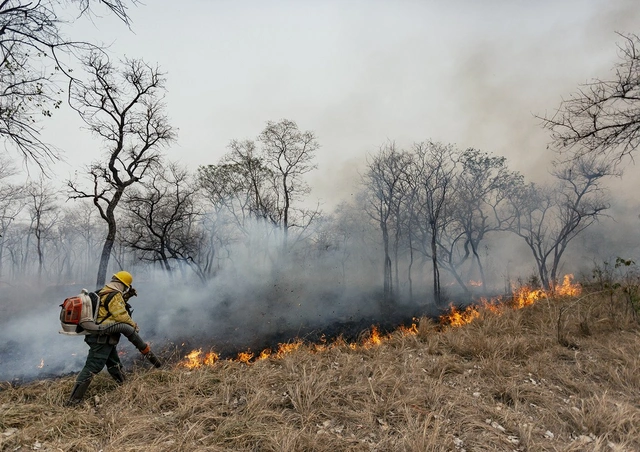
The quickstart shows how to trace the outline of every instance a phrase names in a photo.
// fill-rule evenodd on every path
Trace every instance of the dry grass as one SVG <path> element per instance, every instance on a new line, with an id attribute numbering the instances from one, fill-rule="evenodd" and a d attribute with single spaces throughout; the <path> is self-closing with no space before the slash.
<path id="1" fill-rule="evenodd" d="M 73 378 L 35 382 L 17 387 L 5 385 L 0 389 L 0 451 L 36 450 L 47 451 L 523 451 L 640 451 L 640 329 L 621 305 L 611 314 L 609 305 L 596 297 L 584 297 L 580 300 L 547 300 L 521 310 L 506 310 L 499 315 L 485 312 L 469 325 L 441 330 L 429 320 L 421 321 L 417 335 L 397 332 L 377 346 L 352 349 L 345 343 L 317 353 L 305 346 L 284 356 L 245 364 L 226 360 L 191 372 L 179 366 L 164 370 L 137 370 L 125 385 L 117 387 L 104 372 L 94 379 L 85 404 L 74 409 L 62 406 L 73 384 Z"/>

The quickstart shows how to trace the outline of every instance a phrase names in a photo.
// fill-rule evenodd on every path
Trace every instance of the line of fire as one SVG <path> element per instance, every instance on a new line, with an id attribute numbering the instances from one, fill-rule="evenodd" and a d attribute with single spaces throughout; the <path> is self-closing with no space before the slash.
<path id="1" fill-rule="evenodd" d="M 461 327 L 472 322 L 477 319 L 485 312 L 491 315 L 500 315 L 505 309 L 521 309 L 531 305 L 540 300 L 552 297 L 575 297 L 580 295 L 582 291 L 581 284 L 573 282 L 573 274 L 564 275 L 562 283 L 549 290 L 538 289 L 525 285 L 519 287 L 508 297 L 499 296 L 490 298 L 481 297 L 478 301 L 463 308 L 451 304 L 447 312 L 437 317 L 439 328 L 456 327 Z M 390 337 L 392 333 L 381 333 L 378 327 L 374 325 L 363 336 L 359 342 L 347 342 L 340 336 L 328 342 L 324 336 L 320 342 L 308 344 L 311 352 L 321 353 L 333 347 L 348 347 L 354 350 L 360 348 L 370 348 L 378 345 Z M 286 343 L 279 343 L 276 349 L 266 348 L 257 354 L 249 350 L 242 351 L 226 359 L 248 364 L 265 359 L 280 359 L 306 344 L 302 339 L 296 339 Z M 187 353 L 178 365 L 187 369 L 191 370 L 214 365 L 222 359 L 214 350 L 204 351 L 199 347 Z M 414 335 L 418 333 L 418 323 L 420 319 L 414 318 L 410 326 L 400 325 L 396 331 L 401 334 L 408 335 Z"/>

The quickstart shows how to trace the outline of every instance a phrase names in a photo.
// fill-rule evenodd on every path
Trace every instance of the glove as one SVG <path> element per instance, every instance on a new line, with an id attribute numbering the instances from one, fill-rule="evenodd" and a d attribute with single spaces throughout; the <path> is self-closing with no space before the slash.
<path id="1" fill-rule="evenodd" d="M 126 292 L 122 295 L 125 302 L 129 300 L 131 298 L 137 296 L 137 292 L 135 288 L 131 286 Z"/>

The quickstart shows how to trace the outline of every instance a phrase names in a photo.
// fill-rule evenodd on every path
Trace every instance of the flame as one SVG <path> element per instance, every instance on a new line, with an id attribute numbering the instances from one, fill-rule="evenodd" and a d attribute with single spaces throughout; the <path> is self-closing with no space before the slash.
<path id="1" fill-rule="evenodd" d="M 464 325 L 471 322 L 480 316 L 480 313 L 477 307 L 473 305 L 467 306 L 464 310 L 460 310 L 451 304 L 450 308 L 450 312 L 439 317 L 441 324 L 447 324 L 455 327 Z"/>
<path id="2" fill-rule="evenodd" d="M 212 351 L 206 354 L 204 360 L 203 359 L 203 364 L 207 366 L 211 366 L 216 363 L 219 359 L 219 355 Z"/>
<path id="3" fill-rule="evenodd" d="M 370 348 L 378 345 L 382 343 L 383 339 L 387 339 L 389 336 L 381 336 L 377 328 L 374 324 L 371 329 L 369 336 L 363 341 L 362 346 L 365 348 Z"/>
<path id="4" fill-rule="evenodd" d="M 477 281 L 473 280 L 470 280 L 468 283 L 470 286 L 479 287 L 483 286 L 483 282 L 479 280 Z"/>
<path id="5" fill-rule="evenodd" d="M 513 303 L 515 308 L 521 308 L 530 305 L 543 298 L 547 298 L 551 295 L 560 296 L 578 296 L 582 290 L 580 283 L 573 283 L 573 274 L 568 274 L 563 277 L 563 283 L 554 287 L 548 292 L 541 289 L 533 289 L 528 286 L 523 286 L 517 289 L 513 293 Z"/>
<path id="6" fill-rule="evenodd" d="M 568 274 L 564 276 L 562 284 L 554 288 L 554 293 L 558 296 L 577 296 L 581 294 L 582 288 L 579 283 L 572 283 L 573 278 L 573 274 Z"/>
<path id="7" fill-rule="evenodd" d="M 513 291 L 512 296 L 512 303 L 515 309 L 519 309 L 530 305 L 543 298 L 546 298 L 547 295 L 545 291 L 541 289 L 533 289 L 528 286 L 523 286 Z"/>
<path id="8" fill-rule="evenodd" d="M 278 344 L 278 350 L 275 354 L 276 358 L 282 358 L 287 354 L 292 352 L 296 350 L 302 345 L 302 341 L 300 340 L 296 340 L 296 341 L 288 343 L 282 343 Z"/>
<path id="9" fill-rule="evenodd" d="M 242 352 L 238 353 L 237 357 L 237 361 L 247 364 L 248 364 L 251 359 L 253 358 L 254 354 L 248 350 L 246 352 Z"/>
<path id="10" fill-rule="evenodd" d="M 44 366 L 44 360 L 42 357 L 40 363 L 37 367 L 40 369 L 42 369 Z"/>
<path id="11" fill-rule="evenodd" d="M 500 296 L 489 299 L 481 296 L 479 306 L 481 309 L 492 313 L 492 314 L 499 315 L 503 312 L 504 308 L 504 303 L 502 298 L 503 297 Z"/>
<path id="12" fill-rule="evenodd" d="M 547 298 L 552 294 L 556 296 L 576 296 L 580 294 L 582 289 L 579 283 L 572 283 L 573 277 L 572 273 L 564 276 L 562 284 L 555 287 L 549 293 L 541 289 L 535 289 L 525 285 L 513 290 L 510 302 L 510 306 L 515 309 L 519 309 L 531 305 L 540 299 Z M 469 323 L 480 317 L 482 311 L 487 311 L 493 314 L 500 315 L 507 307 L 503 302 L 502 297 L 496 297 L 491 299 L 481 298 L 479 304 L 467 306 L 463 311 L 452 305 L 449 313 L 440 316 L 440 323 L 444 325 L 457 326 L 461 326 Z"/>
<path id="13" fill-rule="evenodd" d="M 200 358 L 202 354 L 202 349 L 198 349 L 192 351 L 186 355 L 185 359 L 182 363 L 182 365 L 190 370 L 201 367 L 203 362 Z"/>
<path id="14" fill-rule="evenodd" d="M 406 327 L 403 325 L 399 325 L 401 326 L 397 329 L 404 335 L 416 335 L 418 334 L 418 330 L 417 323 L 413 322 L 410 327 Z"/>
<path id="15" fill-rule="evenodd" d="M 278 358 L 282 358 L 287 354 L 299 348 L 303 343 L 300 339 L 290 343 L 279 343 L 277 353 L 272 353 L 271 349 L 265 348 L 256 358 L 254 353 L 249 350 L 238 353 L 234 361 L 250 364 L 255 356 L 255 361 L 267 359 L 272 356 Z M 195 349 L 188 353 L 179 365 L 190 370 L 196 369 L 205 366 L 212 366 L 221 359 L 219 355 L 213 351 L 203 354 L 202 349 Z"/>

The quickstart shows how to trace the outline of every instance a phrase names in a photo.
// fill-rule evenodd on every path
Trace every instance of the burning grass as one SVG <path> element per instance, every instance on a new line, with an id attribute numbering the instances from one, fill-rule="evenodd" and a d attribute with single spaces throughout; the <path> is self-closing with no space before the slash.
<path id="1" fill-rule="evenodd" d="M 408 451 L 545 450 L 568 451 L 640 450 L 640 328 L 621 301 L 614 310 L 597 295 L 566 297 L 555 294 L 518 310 L 515 303 L 487 303 L 458 311 L 462 318 L 473 310 L 465 322 L 440 324 L 425 318 L 387 335 L 370 329 L 354 344 L 339 340 L 317 344 L 296 341 L 254 354 L 248 351 L 232 359 L 221 359 L 214 353 L 197 350 L 188 355 L 198 364 L 189 368 L 187 358 L 173 368 L 158 370 L 136 369 L 124 386 L 116 386 L 105 373 L 96 376 L 85 405 L 72 409 L 61 406 L 73 384 L 71 377 L 50 381 L 40 381 L 16 387 L 5 385 L 0 392 L 0 450 L 155 451 Z M 567 305 L 561 327 L 567 342 L 562 346 L 557 335 L 559 315 Z"/>

